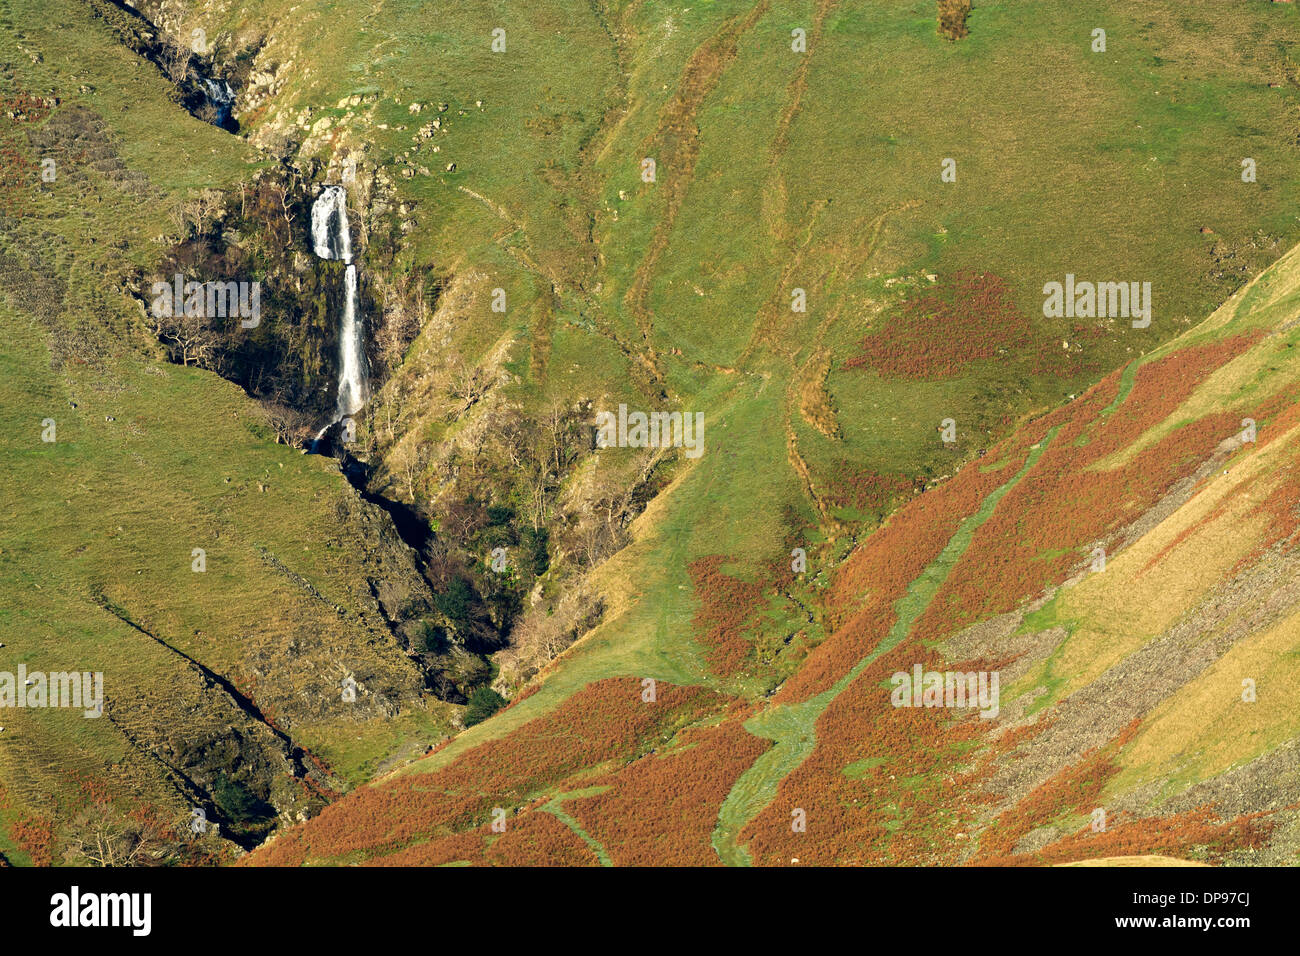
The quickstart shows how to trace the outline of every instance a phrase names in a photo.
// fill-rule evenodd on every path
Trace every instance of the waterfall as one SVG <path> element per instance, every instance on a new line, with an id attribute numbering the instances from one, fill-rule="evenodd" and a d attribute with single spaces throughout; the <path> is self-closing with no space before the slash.
<path id="1" fill-rule="evenodd" d="M 335 416 L 317 436 L 317 441 L 337 422 L 361 409 L 367 397 L 368 386 L 364 345 L 364 326 L 360 310 L 357 267 L 353 261 L 344 187 L 337 185 L 326 185 L 313 204 L 311 214 L 311 232 L 314 252 L 320 258 L 345 262 L 345 302 L 339 330 L 339 378 Z"/>
<path id="2" fill-rule="evenodd" d="M 312 207 L 311 217 L 312 221 L 311 230 L 315 255 L 322 259 L 341 260 L 351 264 L 352 256 L 346 206 L 346 190 L 340 185 L 325 185 Z"/>
<path id="3" fill-rule="evenodd" d="M 345 279 L 345 307 L 340 329 L 340 371 L 336 412 L 338 419 L 359 411 L 365 402 L 366 379 L 364 367 L 365 361 L 362 326 L 358 312 L 358 283 L 356 265 L 349 262 L 346 268 Z"/>
<path id="4" fill-rule="evenodd" d="M 219 81 L 206 77 L 201 77 L 205 98 L 215 112 L 216 118 L 214 125 L 224 128 L 229 127 L 235 102 L 235 94 L 229 83 L 224 80 Z"/>

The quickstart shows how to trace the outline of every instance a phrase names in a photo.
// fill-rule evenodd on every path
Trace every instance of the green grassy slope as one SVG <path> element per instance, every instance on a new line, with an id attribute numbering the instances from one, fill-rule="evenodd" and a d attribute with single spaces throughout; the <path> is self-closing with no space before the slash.
<path id="1" fill-rule="evenodd" d="M 557 662 L 536 693 L 432 755 L 349 795 L 309 824 L 286 832 L 249 858 L 263 864 L 370 860 L 385 863 L 547 861 L 548 843 L 519 855 L 536 813 L 555 815 L 603 861 L 614 863 L 1051 863 L 1169 856 L 1221 863 L 1295 863 L 1300 819 L 1294 806 L 1296 726 L 1288 689 L 1294 678 L 1296 550 L 1300 516 L 1295 470 L 1300 437 L 1294 402 L 1300 371 L 1288 355 L 1300 333 L 1291 320 L 1300 284 L 1300 259 L 1294 251 L 1205 321 L 1149 358 L 1124 368 L 1059 412 L 1028 423 L 1000 447 L 996 481 L 971 462 L 950 484 L 903 507 L 839 569 L 829 603 L 842 623 L 772 701 L 729 697 L 652 742 L 590 750 L 591 706 L 604 705 L 611 742 L 637 705 L 654 714 L 640 681 L 607 679 L 621 673 L 675 681 L 699 679 L 686 668 L 658 667 L 642 646 L 589 636 Z M 1132 501 L 1077 492 L 1081 517 L 1106 530 L 1107 562 L 1098 572 L 1066 509 L 1047 525 L 1059 495 L 1041 491 L 1076 477 L 1056 471 L 1073 449 L 1108 448 L 1087 468 L 1105 476 L 1161 434 L 1169 439 L 1145 465 L 1161 475 L 1154 489 L 1132 485 Z M 993 669 L 1001 672 L 1000 715 L 988 722 L 971 712 L 890 707 L 890 673 L 914 662 L 933 670 Z M 1001 534 L 1032 524 L 1045 545 L 1026 556 L 1031 564 L 1070 552 L 1065 572 L 1045 576 L 1045 592 L 999 590 Z M 973 578 L 1010 613 L 973 613 L 959 626 L 948 615 Z M 1231 357 L 1197 375 L 1169 376 L 1208 347 Z M 1232 432 L 1242 410 L 1259 415 L 1257 442 L 1243 443 Z M 509 808 L 506 836 L 490 830 L 492 807 Z M 585 747 L 575 753 L 563 729 L 571 720 Z M 790 807 L 806 814 L 807 830 L 791 829 Z M 1090 826 L 1099 807 L 1110 821 L 1099 831 Z M 892 582 L 893 564 L 915 569 Z"/>
<path id="2" fill-rule="evenodd" d="M 155 360 L 120 278 L 133 266 L 154 266 L 171 207 L 196 191 L 246 177 L 253 152 L 246 144 L 194 119 L 166 98 L 165 84 L 98 28 L 80 4 L 67 3 L 63 28 L 55 31 L 8 5 L 1 39 L 6 63 L 23 63 L 15 89 L 40 94 L 57 89 L 62 102 L 42 124 L 5 126 L 3 136 L 35 160 L 44 141 L 59 163 L 55 182 L 7 187 L 17 204 L 0 229 L 0 319 L 5 330 L 0 408 L 3 430 L 1 669 L 103 671 L 107 719 L 87 720 L 54 710 L 5 710 L 0 755 L 4 823 L 51 819 L 62 829 L 100 787 L 124 812 L 143 805 L 186 816 L 194 804 L 221 819 L 211 800 L 216 777 L 224 771 L 288 814 L 321 806 L 321 794 L 365 780 L 385 756 L 404 749 L 418 753 L 450 727 L 444 707 L 423 697 L 422 679 L 403 654 L 384 619 L 403 594 L 427 601 L 427 591 L 384 514 L 361 501 L 329 462 L 274 443 L 262 412 L 236 387 L 211 373 Z M 340 701 L 340 681 L 351 674 L 362 687 L 357 705 Z M 29 857 L 0 826 L 0 848 L 13 861 Z M 310 777 L 317 792 L 288 778 L 290 772 Z M 195 548 L 204 550 L 204 571 L 193 571 Z M 53 442 L 42 441 L 47 418 L 54 422 Z M 40 45 L 39 63 L 21 53 Z"/>
<path id="3" fill-rule="evenodd" d="M 4 555 L 5 644 L 39 656 L 76 642 L 66 664 L 120 669 L 141 653 L 140 698 L 193 671 L 180 654 L 238 684 L 260 718 L 218 687 L 193 691 L 221 714 L 235 707 L 273 755 L 273 724 L 327 763 L 338 787 L 358 782 L 445 733 L 450 710 L 429 700 L 385 622 L 402 596 L 429 597 L 385 518 L 359 501 L 330 463 L 273 444 L 251 401 L 212 373 L 163 365 L 124 287 L 129 274 L 154 270 L 176 231 L 171 211 L 206 188 L 232 190 L 285 157 L 314 179 L 333 178 L 347 156 L 364 170 L 354 197 L 368 279 L 382 294 L 433 274 L 450 293 L 369 407 L 363 431 L 388 495 L 436 504 L 445 475 L 435 462 L 506 406 L 534 416 L 573 402 L 704 412 L 706 454 L 668 469 L 669 484 L 630 527 L 630 544 L 588 574 L 607 604 L 604 621 L 539 678 L 531 695 L 406 772 L 416 778 L 545 716 L 595 680 L 628 677 L 710 686 L 750 706 L 775 690 L 838 623 L 820 593 L 844 558 L 915 485 L 946 476 L 1022 423 L 1176 338 L 1298 239 L 1296 12 L 1287 5 L 1237 1 L 1043 4 L 1014 0 L 977 3 L 969 38 L 952 44 L 937 36 L 930 0 L 623 2 L 512 5 L 476 0 L 451 10 L 407 0 L 374 6 L 323 0 L 138 5 L 169 32 L 207 31 L 217 64 L 245 83 L 240 138 L 197 121 L 168 99 L 168 84 L 77 0 L 7 0 L 0 7 L 0 89 L 59 97 L 48 118 L 0 125 L 0 141 L 30 163 L 56 156 L 58 181 L 3 180 L 10 211 L 0 223 L 0 313 L 6 326 Z M 58 815 L 81 798 L 71 769 L 38 788 L 18 784 L 42 761 L 116 776 L 130 798 L 187 805 L 168 773 L 126 740 L 159 741 L 171 713 L 164 693 L 148 722 L 47 734 L 13 720 L 0 741 L 0 776 L 19 814 Z M 953 373 L 912 378 L 849 365 L 868 333 L 900 328 L 944 351 L 954 335 L 915 302 L 969 274 L 1000 277 L 1005 343 Z M 714 555 L 740 583 L 761 583 L 763 599 L 744 625 L 757 650 L 729 673 L 711 665 L 699 562 Z M 1153 324 L 1043 318 L 1041 286 L 1065 275 L 1153 283 Z M 450 417 L 448 356 L 489 371 L 489 399 Z M 630 484 L 642 463 L 624 449 L 602 449 L 591 466 L 613 484 Z M 365 714 L 343 710 L 332 690 L 347 672 L 366 685 Z M 771 572 L 795 545 L 809 549 L 811 574 L 789 583 Z M 370 239 L 405 222 L 390 259 Z M 490 312 L 489 291 L 507 290 L 507 314 Z M 58 442 L 38 441 L 47 414 L 58 422 Z M 955 446 L 935 434 L 944 418 L 957 422 Z M 207 572 L 189 571 L 192 548 L 207 550 Z M 1259 182 L 1241 182 L 1242 158 L 1255 159 Z M 807 30 L 808 52 L 791 51 L 793 28 Z M 1261 397 L 1277 393 L 1264 371 L 1252 386 Z M 1091 52 L 1096 27 L 1107 30 L 1107 52 Z M 807 293 L 807 312 L 790 310 L 794 289 Z M 956 160 L 956 183 L 939 178 L 946 158 Z M 493 29 L 505 29 L 506 51 L 492 52 Z M 655 181 L 641 180 L 643 159 L 655 159 Z M 578 813 L 577 834 L 601 840 Z"/>
<path id="4" fill-rule="evenodd" d="M 554 341 L 567 343 L 540 381 L 528 374 L 512 394 L 529 403 L 584 395 L 648 405 L 658 388 L 608 344 L 609 339 L 658 368 L 673 406 L 706 410 L 711 453 L 672 486 L 665 515 L 604 573 L 623 613 L 602 628 L 620 649 L 650 644 L 650 660 L 683 661 L 678 632 L 697 610 L 684 566 L 707 554 L 727 554 L 750 576 L 784 546 L 783 507 L 812 522 L 809 544 L 844 532 L 837 519 L 872 518 L 832 494 L 838 464 L 854 475 L 940 476 L 1031 409 L 1046 408 L 1187 327 L 1295 238 L 1289 161 L 1294 91 L 1287 52 L 1295 12 L 1266 4 L 1146 5 L 1139 9 L 1084 3 L 1050 9 L 1012 2 L 978 5 L 969 40 L 950 45 L 935 34 L 929 3 L 811 4 L 793 11 L 719 2 L 683 11 L 652 3 L 611 6 L 598 12 L 617 40 L 617 59 L 596 52 L 569 64 L 543 16 L 519 22 L 475 8 L 417 42 L 419 16 L 403 7 L 386 8 L 345 42 L 404 50 L 438 69 L 402 78 L 400 102 L 344 111 L 336 150 L 360 147 L 380 165 L 405 149 L 425 113 L 401 116 L 412 101 L 456 106 L 425 174 L 394 181 L 421 218 L 410 255 L 441 270 L 482 269 L 510 291 L 555 285 Z M 867 329 L 892 322 L 905 290 L 960 270 L 989 271 L 1005 277 L 1029 336 L 1020 353 L 975 362 L 943 381 L 908 381 L 842 367 Z M 1101 278 L 1140 277 L 1153 281 L 1156 316 L 1150 329 L 1041 318 L 1041 284 L 1068 272 Z M 365 65 L 366 85 L 339 71 L 285 101 L 285 111 L 396 86 L 397 58 Z M 842 435 L 823 435 L 802 412 L 802 388 L 818 347 L 831 355 L 825 393 Z M 505 320 L 524 349 L 536 344 L 527 290 Z M 550 235 L 576 209 L 594 224 L 585 246 Z M 344 41 L 326 29 L 309 38 L 279 40 L 282 56 Z M 789 51 L 789 30 L 801 23 L 815 39 L 806 59 Z M 595 27 L 583 11 L 562 33 L 589 43 Z M 467 323 L 500 323 L 480 296 L 464 315 Z M 946 416 L 959 423 L 956 454 L 934 435 Z M 495 15 L 511 37 L 506 54 L 489 53 Z M 1254 185 L 1239 180 L 1243 155 L 1268 172 Z M 789 289 L 808 291 L 809 313 L 789 312 Z M 1091 30 L 1105 23 L 1109 51 L 1091 53 Z M 657 182 L 640 182 L 640 160 L 657 156 Z M 940 162 L 958 159 L 957 183 L 940 182 Z M 523 715 L 557 698 L 543 693 Z M 550 98 L 519 95 L 536 85 Z"/>

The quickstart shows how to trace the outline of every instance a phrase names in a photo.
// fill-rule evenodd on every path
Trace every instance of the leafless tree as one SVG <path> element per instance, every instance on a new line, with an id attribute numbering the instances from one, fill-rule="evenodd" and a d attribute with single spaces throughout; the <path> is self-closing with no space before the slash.
<path id="1" fill-rule="evenodd" d="M 178 815 L 171 823 L 142 815 L 125 816 L 107 801 L 96 801 L 73 816 L 65 835 L 65 860 L 72 865 L 110 867 L 164 865 L 190 855 L 180 836 L 189 818 Z"/>
<path id="2" fill-rule="evenodd" d="M 164 37 L 160 52 L 161 67 L 172 83 L 179 87 L 188 82 L 192 73 L 192 60 L 191 51 L 179 37 Z"/>
<path id="3" fill-rule="evenodd" d="M 448 366 L 450 373 L 449 391 L 452 397 L 458 400 L 461 406 L 454 411 L 455 418 L 462 415 L 486 394 L 491 384 L 490 378 L 480 367 L 467 365 L 458 353 L 451 353 L 448 357 Z"/>
<path id="4" fill-rule="evenodd" d="M 287 199 L 294 193 L 294 184 L 287 179 L 283 180 L 278 179 L 270 182 L 270 188 L 273 194 L 278 201 L 281 209 L 281 214 L 286 227 L 290 227 L 294 218 Z"/>
<path id="5" fill-rule="evenodd" d="M 174 360 L 178 352 L 183 365 L 188 366 L 192 362 L 200 367 L 213 368 L 219 356 L 221 337 L 209 324 L 206 316 L 154 316 L 150 313 L 152 330 L 155 336 L 172 350 Z"/>
<path id="6" fill-rule="evenodd" d="M 268 423 L 274 432 L 277 443 L 293 445 L 309 433 L 309 421 L 307 415 L 289 405 L 276 401 L 265 401 L 263 405 Z"/>

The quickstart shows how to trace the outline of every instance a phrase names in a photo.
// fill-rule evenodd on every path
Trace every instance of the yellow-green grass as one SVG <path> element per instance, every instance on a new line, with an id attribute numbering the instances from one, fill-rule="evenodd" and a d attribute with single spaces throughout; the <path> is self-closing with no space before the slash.
<path id="1" fill-rule="evenodd" d="M 1269 518 L 1250 512 L 1270 489 L 1269 479 L 1244 492 L 1245 487 L 1262 474 L 1267 477 L 1294 449 L 1295 429 L 1282 439 L 1235 458 L 1227 475 L 1215 475 L 1192 499 L 1118 554 L 1108 557 L 1104 572 L 1090 574 L 1074 586 L 1060 591 L 1046 611 L 1031 619 L 1036 626 L 1049 623 L 1066 626 L 1070 634 L 1045 661 L 1033 668 L 1006 690 L 1013 697 L 1042 685 L 1050 691 L 1034 703 L 1037 710 L 1085 686 L 1161 634 L 1197 604 L 1242 560 L 1252 553 L 1269 527 Z"/>
<path id="2" fill-rule="evenodd" d="M 470 3 L 450 18 L 413 3 L 387 4 L 356 23 L 342 3 L 297 5 L 292 20 L 312 26 L 272 40 L 285 55 L 337 64 L 287 87 L 278 106 L 354 115 L 339 148 L 365 144 L 376 162 L 412 148 L 413 131 L 436 116 L 446 125 L 415 155 L 434 175 L 394 180 L 403 197 L 416 200 L 419 222 L 403 261 L 446 269 L 490 263 L 515 311 L 529 309 L 538 284 L 558 277 L 565 297 L 591 251 L 572 223 L 590 213 L 601 288 L 590 301 L 626 342 L 640 337 L 623 299 L 661 229 L 667 240 L 648 285 L 654 344 L 678 390 L 707 387 L 673 366 L 733 365 L 766 303 L 789 301 L 782 284 L 806 286 L 812 307 L 806 317 L 784 311 L 778 338 L 799 347 L 833 306 L 845 313 L 829 333 L 837 354 L 846 355 L 865 330 L 859 316 L 877 299 L 882 271 L 996 271 L 1011 280 L 1027 322 L 1041 325 L 1042 282 L 1064 275 L 1149 279 L 1156 286 L 1157 316 L 1150 330 L 1118 329 L 1096 358 L 1103 369 L 1159 344 L 1222 300 L 1200 225 L 1233 242 L 1263 228 L 1294 237 L 1289 214 L 1297 190 L 1283 146 L 1290 86 L 1270 89 L 1284 62 L 1265 39 L 1300 29 L 1294 11 L 1218 0 L 1191 14 L 1172 0 L 1133 10 L 1090 1 L 1047 9 L 1021 0 L 982 4 L 972 16 L 972 37 L 956 45 L 938 38 L 929 2 L 840 4 L 807 57 L 803 93 L 795 93 L 801 57 L 790 50 L 790 29 L 812 24 L 812 4 L 767 9 L 737 40 L 735 54 L 683 128 L 698 131 L 698 154 L 689 169 L 661 165 L 655 185 L 639 181 L 641 155 L 666 144 L 656 131 L 695 51 L 748 16 L 754 5 L 733 0 L 678 9 L 658 4 L 615 5 L 599 13 L 534 7 L 525 14 L 486 2 Z M 1005 412 L 1057 401 L 1087 382 L 1009 374 L 1004 363 L 981 363 L 939 395 L 918 400 L 918 420 L 951 415 L 982 440 Z M 886 450 L 854 435 L 889 429 L 889 419 L 860 418 L 856 411 L 896 402 L 898 385 L 840 374 L 832 386 L 848 420 L 846 454 L 876 469 L 937 465 L 930 427 L 897 436 Z M 769 203 L 774 174 L 784 184 L 789 241 L 756 227 Z M 920 204 L 889 221 L 879 254 L 863 261 L 865 224 L 909 201 Z M 671 185 L 690 178 L 676 221 L 664 223 Z M 774 141 L 782 112 L 799 95 L 783 150 Z M 285 2 L 256 3 L 263 22 L 289 18 Z M 956 184 L 941 183 L 938 163 L 948 156 L 959 161 Z M 1240 182 L 1241 157 L 1259 162 L 1260 183 Z M 1091 31 L 1107 23 L 1108 53 L 1091 53 Z M 408 113 L 412 102 L 452 104 L 448 113 Z M 507 31 L 507 52 L 491 53 L 490 32 L 499 25 Z M 339 99 L 376 92 L 379 102 L 338 109 Z M 539 272 L 500 251 L 527 249 Z M 462 186 L 509 212 L 509 224 Z M 1045 338 L 1069 337 L 1065 325 L 1040 330 Z M 772 361 L 761 346 L 752 361 Z"/>
<path id="3" fill-rule="evenodd" d="M 1294 688 L 1300 679 L 1300 609 L 1292 607 L 1272 626 L 1247 635 L 1197 677 L 1166 700 L 1148 717 L 1141 731 L 1121 756 L 1122 771 L 1111 786 L 1116 792 L 1157 780 L 1162 794 L 1175 794 L 1196 781 L 1209 779 L 1243 765 L 1296 737 Z M 1246 680 L 1253 681 L 1253 700 L 1247 700 Z"/>
<path id="4" fill-rule="evenodd" d="M 728 571 L 748 577 L 783 548 L 782 508 L 809 509 L 786 455 L 787 388 L 823 320 L 837 361 L 851 354 L 889 274 L 973 269 L 1007 276 L 1027 321 L 1049 339 L 1062 330 L 1039 325 L 1042 283 L 1066 273 L 1155 283 L 1157 318 L 1146 332 L 1119 327 L 1097 357 L 1109 369 L 1155 347 L 1223 299 L 1200 224 L 1235 242 L 1261 228 L 1293 241 L 1297 178 L 1289 161 L 1294 87 L 1269 88 L 1300 25 L 1285 5 L 1160 0 L 1133 8 L 1088 1 L 1046 7 L 1023 0 L 979 4 L 967 42 L 941 41 L 930 1 L 839 4 L 807 59 L 806 83 L 783 150 L 774 149 L 775 129 L 800 72 L 788 31 L 812 21 L 812 4 L 773 5 L 737 41 L 736 54 L 688 122 L 700 131 L 693 167 L 661 166 L 656 185 L 640 183 L 637 168 L 694 52 L 754 8 L 750 2 L 616 4 L 606 9 L 544 3 L 521 8 L 480 0 L 446 11 L 408 0 L 366 11 L 341 2 L 258 1 L 189 19 L 213 35 L 269 27 L 268 59 L 295 63 L 272 111 L 313 108 L 346 124 L 337 146 L 366 148 L 420 220 L 396 267 L 481 272 L 510 293 L 509 317 L 476 316 L 456 344 L 475 360 L 512 335 L 529 342 L 527 319 L 539 293 L 555 282 L 560 300 L 546 385 L 534 382 L 518 345 L 509 358 L 521 402 L 636 397 L 626 362 L 597 324 L 641 349 L 640 329 L 624 298 L 657 237 L 664 243 L 647 287 L 651 337 L 677 405 L 707 413 L 706 449 L 636 527 L 636 541 L 599 573 L 612 608 L 604 624 L 566 656 L 533 697 L 467 734 L 457 748 L 504 732 L 599 676 L 637 674 L 755 693 L 767 686 L 764 674 L 716 682 L 690 632 L 697 608 L 686 565 L 708 553 L 732 556 Z M 125 359 L 108 368 L 123 390 L 111 398 L 93 390 L 91 373 L 18 379 L 4 408 L 14 448 L 38 435 L 41 400 L 60 406 L 60 443 L 15 456 L 39 505 L 10 519 L 22 568 L 7 587 L 23 595 L 28 575 L 49 576 L 77 621 L 95 590 L 219 668 L 235 669 L 268 630 L 344 635 L 350 628 L 266 570 L 261 545 L 336 602 L 358 606 L 356 543 L 325 538 L 342 482 L 326 464 L 268 444 L 243 397 L 208 374 Z M 16 15 L 38 36 L 45 61 L 34 65 L 4 41 L 28 88 L 59 92 L 105 116 L 130 167 L 147 175 L 158 196 L 134 203 L 103 188 L 74 204 L 58 184 L 36 205 L 42 225 L 65 239 L 83 296 L 122 258 L 146 269 L 155 263 L 168 207 L 200 189 L 248 177 L 256 154 L 166 102 L 164 82 L 113 43 L 73 0 L 15 0 Z M 1027 375 L 1023 365 L 985 362 L 952 381 L 914 385 L 834 370 L 829 381 L 846 439 L 834 444 L 796 420 L 796 437 L 815 472 L 847 457 L 865 470 L 937 471 L 947 464 L 933 428 L 945 416 L 980 443 L 1002 416 L 1052 404 L 1087 382 Z M 357 774 L 424 726 L 391 731 L 310 728 L 311 744 Z M 806 317 L 786 311 L 735 376 L 709 368 L 738 363 L 767 304 L 787 302 L 786 283 L 806 286 L 812 307 Z M 448 125 L 414 155 L 432 174 L 401 178 L 394 158 L 433 117 Z M 48 365 L 36 338 L 5 346 L 19 364 Z M 668 186 L 690 177 L 676 220 L 666 224 Z M 886 222 L 878 247 L 866 248 L 866 225 L 911 202 Z M 189 549 L 207 544 L 209 571 L 189 572 Z M 1241 184 L 1239 160 L 1256 158 L 1262 181 Z M 1111 51 L 1090 53 L 1091 30 L 1105 25 Z M 940 183 L 939 162 L 957 159 L 958 183 Z M 507 29 L 508 53 L 491 53 L 491 29 Z M 270 113 L 247 118 L 252 136 L 267 132 Z M 45 531 L 68 545 L 42 557 Z M 376 103 L 338 107 L 344 97 L 374 94 Z M 72 386 L 81 405 L 74 417 L 63 411 Z M 411 101 L 452 107 L 410 114 Z"/>
<path id="5" fill-rule="evenodd" d="M 100 670 L 110 699 L 161 692 L 188 667 L 176 650 L 236 682 L 249 682 L 271 663 L 271 686 L 249 692 L 268 711 L 294 694 L 321 699 L 330 718 L 284 727 L 296 741 L 330 762 L 345 781 L 359 782 L 375 759 L 412 733 L 432 741 L 446 731 L 446 715 L 437 708 L 410 710 L 397 721 L 358 723 L 350 717 L 335 685 L 344 673 L 298 666 L 280 657 L 291 641 L 305 660 L 332 652 L 353 672 L 373 674 L 375 690 L 412 698 L 414 676 L 367 603 L 365 545 L 336 512 L 343 498 L 355 495 L 329 461 L 271 443 L 255 406 L 235 387 L 206 372 L 125 358 L 94 371 L 68 366 L 56 371 L 34 328 L 5 311 L 6 347 L 0 355 L 0 411 L 5 479 L 0 515 L 0 584 L 6 596 L 0 619 L 4 661 L 34 670 Z M 4 782 L 40 805 L 66 797 L 77 767 L 99 777 L 124 756 L 124 744 L 106 720 L 68 721 L 64 713 L 15 711 L 0 744 L 7 756 Z M 264 560 L 265 551 L 317 588 L 319 600 Z M 45 786 L 33 791 L 25 784 L 40 754 L 49 758 Z M 102 608 L 107 603 L 175 650 L 167 650 Z M 55 420 L 55 442 L 42 442 L 45 419 Z M 204 550 L 205 571 L 193 571 L 194 548 Z M 145 796 L 162 801 L 168 790 L 143 787 Z M 350 743 L 358 734 L 369 740 L 364 748 Z"/>

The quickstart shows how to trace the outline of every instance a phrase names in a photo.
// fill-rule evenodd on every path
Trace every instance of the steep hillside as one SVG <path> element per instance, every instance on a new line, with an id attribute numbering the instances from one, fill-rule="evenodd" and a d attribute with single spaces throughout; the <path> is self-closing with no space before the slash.
<path id="1" fill-rule="evenodd" d="M 4 505 L 0 510 L 0 670 L 102 672 L 103 718 L 52 709 L 4 709 L 0 724 L 0 852 L 12 862 L 65 862 L 65 853 L 98 833 L 142 834 L 153 859 L 222 859 L 258 842 L 279 823 L 307 817 L 397 753 L 419 754 L 452 728 L 448 706 L 426 694 L 426 674 L 406 653 L 411 631 L 435 599 L 388 516 L 342 481 L 333 462 L 275 443 L 266 411 L 212 372 L 167 363 L 148 339 L 128 286 L 133 257 L 157 266 L 161 230 L 174 228 L 167 212 L 188 195 L 247 173 L 248 146 L 185 113 L 168 99 L 168 85 L 113 38 L 90 30 L 84 12 L 67 3 L 68 30 L 41 29 L 38 45 L 6 4 L 3 41 L 9 91 L 0 139 L 39 172 L 43 152 L 57 164 L 53 183 L 6 182 L 0 230 L 0 320 L 5 330 L 0 387 Z M 196 807 L 233 840 L 180 845 Z M 140 153 L 164 126 L 180 131 L 166 140 L 170 162 L 147 166 Z M 96 105 L 98 112 L 50 93 L 50 87 Z M 356 681 L 356 701 L 343 701 L 342 682 Z M 76 62 L 82 93 L 67 72 Z"/>
<path id="2" fill-rule="evenodd" d="M 1279 696 L 1292 656 L 1291 291 L 1299 223 L 1300 13 L 1264 0 L 980 1 L 959 40 L 939 33 L 934 0 L 529 3 L 306 0 L 0 0 L 0 420 L 0 670 L 102 670 L 107 702 L 102 720 L 51 709 L 0 710 L 0 861 L 85 862 L 86 837 L 112 830 L 163 862 L 225 862 L 288 826 L 249 862 L 1051 862 L 1137 853 L 1289 861 L 1295 852 L 1293 735 Z M 1000 671 L 1002 703 L 994 720 L 889 705 L 891 674 L 921 668 Z M 260 318 L 158 315 L 156 282 L 256 283 Z M 1150 314 L 1048 314 L 1044 285 L 1069 280 L 1147 285 Z M 600 422 L 621 408 L 699 421 L 696 447 L 602 440 Z M 345 422 L 337 420 L 345 302 L 360 312 L 367 402 Z M 319 198 L 341 186 L 354 262 L 319 254 Z M 197 807 L 232 841 L 177 839 Z M 1107 829 L 1078 832 L 1098 807 Z"/>
<path id="3" fill-rule="evenodd" d="M 1300 583 L 1294 546 L 1300 533 L 1300 368 L 1291 356 L 1299 340 L 1300 252 L 1293 252 L 1192 331 L 1108 376 L 1071 403 L 1029 421 L 954 477 L 906 504 L 858 547 L 833 577 L 826 606 L 834 628 L 775 694 L 754 701 L 667 683 L 664 666 L 640 669 L 602 627 L 560 660 L 535 694 L 474 735 L 349 796 L 255 853 L 250 862 L 503 863 L 1050 863 L 1149 854 L 1222 862 L 1293 863 L 1300 852 L 1300 763 L 1291 689 L 1300 624 Z M 991 708 L 927 706 L 895 706 L 892 676 L 924 672 L 997 672 L 1001 685 Z M 714 623 L 707 593 L 696 639 Z M 726 576 L 712 569 L 705 586 L 727 588 Z M 566 695 L 549 713 L 533 702 Z M 649 700 L 645 677 L 660 678 Z"/>

